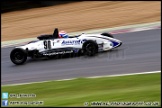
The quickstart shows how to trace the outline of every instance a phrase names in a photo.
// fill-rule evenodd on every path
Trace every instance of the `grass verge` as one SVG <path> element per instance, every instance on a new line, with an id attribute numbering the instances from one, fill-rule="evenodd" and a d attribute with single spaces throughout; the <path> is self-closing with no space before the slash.
<path id="1" fill-rule="evenodd" d="M 112 106 L 119 106 L 123 104 L 118 102 L 127 102 L 124 105 L 131 105 L 128 102 L 143 102 L 140 104 L 134 103 L 134 105 L 139 106 L 141 105 L 146 106 L 157 106 L 155 105 L 161 106 L 161 73 L 154 73 L 152 74 L 131 75 L 129 76 L 112 77 L 98 78 L 91 79 L 89 78 L 80 78 L 72 80 L 66 81 L 55 81 L 42 83 L 32 84 L 23 85 L 11 86 L 4 86 L 1 88 L 3 93 L 4 92 L 8 92 L 9 94 L 13 93 L 18 94 L 22 93 L 31 94 L 33 93 L 37 95 L 36 96 L 35 98 L 8 98 L 9 102 L 14 101 L 44 101 L 43 105 L 28 105 L 31 106 L 64 106 L 84 106 L 85 102 L 89 102 L 88 106 L 97 105 L 99 106 L 101 103 L 103 106 L 108 104 Z M 26 106 L 24 105 L 8 105 L 11 106 Z"/>

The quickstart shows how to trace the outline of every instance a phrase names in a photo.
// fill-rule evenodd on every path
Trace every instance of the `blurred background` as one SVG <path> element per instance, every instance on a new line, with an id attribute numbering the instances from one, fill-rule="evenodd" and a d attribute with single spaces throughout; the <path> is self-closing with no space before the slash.
<path id="1" fill-rule="evenodd" d="M 79 2 L 77 1 L 60 1 L 56 0 L 58 1 L 54 0 L 53 1 L 49 0 L 43 0 L 45 1 L 41 0 L 40 1 L 28 0 L 15 0 L 17 1 L 9 0 L 2 0 L 1 3 L 1 13 L 9 12 L 19 10 L 23 10 L 33 8 L 44 7 L 48 6 L 57 5 L 69 3 L 74 2 Z"/>
<path id="2" fill-rule="evenodd" d="M 76 1 L 78 2 L 70 1 L 54 1 L 46 0 L 48 1 L 43 0 L 39 1 L 23 0 L 22 1 L 18 0 L 14 1 L 10 0 L 2 0 L 1 3 L 1 21 L 2 41 L 14 40 L 19 39 L 28 38 L 32 38 L 36 37 L 41 34 L 51 34 L 56 27 L 67 32 L 67 33 L 72 32 L 83 31 L 93 29 L 109 28 L 134 24 L 148 23 L 162 20 L 161 19 L 161 5 L 160 1 L 103 1 Z"/>

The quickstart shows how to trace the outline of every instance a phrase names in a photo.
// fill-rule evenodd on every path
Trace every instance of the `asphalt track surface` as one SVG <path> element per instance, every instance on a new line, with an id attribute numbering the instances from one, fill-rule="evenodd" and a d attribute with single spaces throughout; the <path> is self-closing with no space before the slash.
<path id="1" fill-rule="evenodd" d="M 117 34 L 113 36 L 118 39 L 119 39 L 124 42 L 123 43 L 119 48 L 103 53 L 99 53 L 97 56 L 93 57 L 88 57 L 84 56 L 76 57 L 71 58 L 71 57 L 62 58 L 54 59 L 49 59 L 51 60 L 45 59 L 33 60 L 29 58 L 28 58 L 27 62 L 23 65 L 19 65 L 19 66 L 13 64 L 10 60 L 10 51 L 14 48 L 2 48 L 1 51 L 1 84 L 3 85 L 8 84 L 23 83 L 43 81 L 50 80 L 55 80 L 73 78 L 83 77 L 96 76 L 107 75 L 122 74 L 139 72 L 156 71 L 161 70 L 161 29 L 154 29 L 156 30 L 151 30 L 136 32 L 121 34 Z"/>

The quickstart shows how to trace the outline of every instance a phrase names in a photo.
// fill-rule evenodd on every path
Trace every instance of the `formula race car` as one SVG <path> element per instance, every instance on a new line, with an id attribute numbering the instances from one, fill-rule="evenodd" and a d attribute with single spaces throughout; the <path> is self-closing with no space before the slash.
<path id="1" fill-rule="evenodd" d="M 122 42 L 119 40 L 114 38 L 111 34 L 107 33 L 95 34 L 85 34 L 83 33 L 77 36 L 70 36 L 67 38 L 60 38 L 59 36 L 59 32 L 57 28 L 55 28 L 54 31 L 54 33 L 50 35 L 41 35 L 36 38 L 39 40 L 29 42 L 28 44 L 17 47 L 16 47 L 12 50 L 10 54 L 10 58 L 13 63 L 17 65 L 23 64 L 27 59 L 27 57 L 35 58 L 48 57 L 50 57 L 49 58 L 57 55 L 61 55 L 75 53 L 80 53 L 84 55 L 91 56 L 93 56 L 97 54 L 98 52 L 107 51 L 118 47 L 121 46 Z"/>

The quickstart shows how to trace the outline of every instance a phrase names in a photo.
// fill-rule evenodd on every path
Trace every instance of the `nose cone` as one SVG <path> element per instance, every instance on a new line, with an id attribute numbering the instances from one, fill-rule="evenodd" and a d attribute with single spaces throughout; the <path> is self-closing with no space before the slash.
<path id="1" fill-rule="evenodd" d="M 122 42 L 120 40 L 118 47 L 122 45 Z"/>
<path id="2" fill-rule="evenodd" d="M 115 47 L 119 45 L 119 42 L 113 41 L 112 40 L 113 46 L 114 47 Z"/>
<path id="3" fill-rule="evenodd" d="M 112 44 L 114 48 L 120 46 L 121 46 L 122 42 L 121 41 L 117 41 L 111 40 Z"/>

